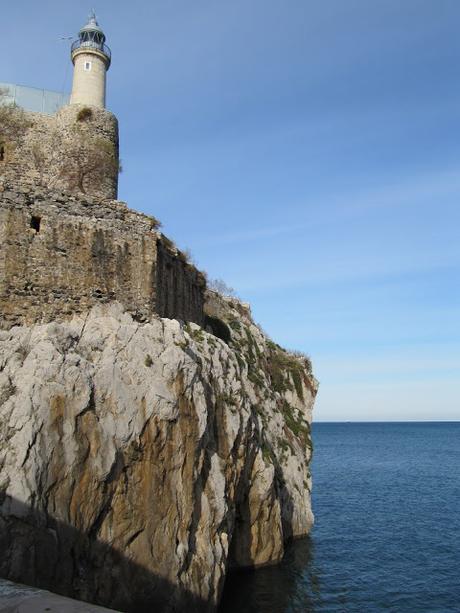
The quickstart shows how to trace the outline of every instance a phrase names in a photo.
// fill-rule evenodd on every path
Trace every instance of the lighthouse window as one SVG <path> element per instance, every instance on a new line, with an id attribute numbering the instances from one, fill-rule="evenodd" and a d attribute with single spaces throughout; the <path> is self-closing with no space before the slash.
<path id="1" fill-rule="evenodd" d="M 91 69 L 91 62 L 87 61 L 88 62 L 85 62 L 84 66 L 84 70 L 86 71 L 90 71 Z"/>

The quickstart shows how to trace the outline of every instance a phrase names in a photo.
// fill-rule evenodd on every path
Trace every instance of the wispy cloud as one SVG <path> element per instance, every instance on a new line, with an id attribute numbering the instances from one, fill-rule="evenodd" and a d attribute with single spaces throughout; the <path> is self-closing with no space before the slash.
<path id="1" fill-rule="evenodd" d="M 302 232 L 318 229 L 326 225 L 329 226 L 342 223 L 346 220 L 380 209 L 386 210 L 417 207 L 424 202 L 437 200 L 439 208 L 443 199 L 460 196 L 460 167 L 428 173 L 422 173 L 412 177 L 403 179 L 399 183 L 387 182 L 371 189 L 355 191 L 345 194 L 325 193 L 306 201 L 285 203 L 284 208 L 294 216 L 296 211 L 314 210 L 314 215 L 308 220 L 297 223 L 260 226 L 234 232 L 224 233 L 208 237 L 198 237 L 196 243 L 198 247 L 211 246 L 222 244 L 226 245 L 247 243 L 272 237 L 295 235 Z"/>

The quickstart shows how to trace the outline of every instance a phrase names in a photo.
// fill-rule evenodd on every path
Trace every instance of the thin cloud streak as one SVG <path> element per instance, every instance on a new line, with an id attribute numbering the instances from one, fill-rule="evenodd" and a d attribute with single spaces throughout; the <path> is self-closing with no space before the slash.
<path id="1" fill-rule="evenodd" d="M 277 236 L 295 234 L 309 230 L 317 229 L 324 225 L 330 226 L 340 224 L 346 219 L 361 214 L 380 209 L 419 207 L 420 201 L 427 201 L 437 198 L 460 197 L 460 168 L 456 169 L 439 171 L 427 176 L 425 173 L 400 182 L 399 184 L 387 184 L 375 189 L 353 193 L 346 196 L 332 194 L 328 196 L 323 194 L 320 198 L 314 198 L 301 204 L 291 203 L 285 208 L 300 210 L 316 208 L 315 217 L 307 222 L 277 226 L 268 226 L 261 228 L 254 228 L 243 231 L 218 235 L 207 239 L 198 238 L 194 241 L 199 249 L 207 246 L 240 244 Z"/>
<path id="2" fill-rule="evenodd" d="M 452 247 L 450 252 L 433 256 L 429 254 L 422 254 L 419 260 L 413 260 L 409 262 L 401 261 L 397 254 L 392 258 L 384 258 L 380 261 L 364 260 L 358 257 L 345 260 L 338 255 L 328 261 L 316 261 L 310 262 L 302 270 L 298 269 L 290 273 L 278 274 L 266 269 L 265 275 L 260 272 L 251 271 L 244 277 L 236 273 L 229 281 L 242 293 L 249 292 L 255 295 L 276 289 L 283 290 L 299 288 L 306 288 L 313 289 L 318 286 L 334 284 L 376 282 L 409 275 L 425 273 L 432 274 L 437 271 L 441 272 L 460 265 L 460 257 L 456 248 Z"/>

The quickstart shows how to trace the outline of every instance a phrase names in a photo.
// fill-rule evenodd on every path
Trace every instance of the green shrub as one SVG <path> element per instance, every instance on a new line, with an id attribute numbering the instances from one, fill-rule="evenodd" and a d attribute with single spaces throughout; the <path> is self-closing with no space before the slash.
<path id="1" fill-rule="evenodd" d="M 265 383 L 264 380 L 257 367 L 253 362 L 248 362 L 248 378 L 252 383 L 258 387 L 263 387 Z"/>
<path id="2" fill-rule="evenodd" d="M 270 347 L 271 350 L 268 359 L 268 370 L 272 383 L 273 388 L 280 393 L 295 390 L 300 399 L 304 400 L 302 380 L 305 375 L 304 368 L 297 358 L 278 348 L 274 349 Z"/>
<path id="3" fill-rule="evenodd" d="M 269 464 L 273 462 L 273 451 L 271 447 L 265 440 L 263 442 L 262 440 L 261 448 L 263 459 L 266 464 Z"/>
<path id="4" fill-rule="evenodd" d="M 298 410 L 293 407 L 283 399 L 279 404 L 280 409 L 284 418 L 286 427 L 307 446 L 311 447 L 311 435 L 310 437 L 311 430 L 310 425 L 303 417 Z"/>
<path id="5" fill-rule="evenodd" d="M 294 384 L 295 389 L 298 397 L 302 400 L 304 400 L 303 389 L 301 375 L 300 371 L 296 369 L 290 371 Z"/>
<path id="6" fill-rule="evenodd" d="M 228 324 L 233 331 L 240 332 L 241 330 L 241 324 L 238 320 L 234 319 L 230 319 L 232 320 L 229 320 Z"/>
<path id="7" fill-rule="evenodd" d="M 237 404 L 236 398 L 234 397 L 232 393 L 228 392 L 223 392 L 217 396 L 218 401 L 227 404 L 236 406 Z"/>
<path id="8" fill-rule="evenodd" d="M 235 356 L 239 366 L 241 372 L 243 371 L 246 365 L 246 363 L 239 353 L 236 350 L 235 355 Z"/>
<path id="9" fill-rule="evenodd" d="M 187 322 L 184 328 L 185 330 L 195 342 L 199 343 L 203 342 L 205 338 L 204 335 L 204 331 L 200 328 L 196 329 L 192 328 L 190 324 L 188 323 Z"/>

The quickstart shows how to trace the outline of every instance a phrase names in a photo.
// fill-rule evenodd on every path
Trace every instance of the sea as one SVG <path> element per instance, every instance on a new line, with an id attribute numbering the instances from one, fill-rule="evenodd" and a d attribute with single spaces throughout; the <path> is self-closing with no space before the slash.
<path id="1" fill-rule="evenodd" d="M 284 559 L 279 565 L 258 570 L 232 573 L 226 581 L 223 600 L 219 613 L 369 612 L 428 613 L 460 612 L 460 422 L 408 422 L 404 423 L 317 423 L 313 425 L 314 451 L 312 496 L 315 525 L 309 537 L 295 541 L 288 548 Z"/>

